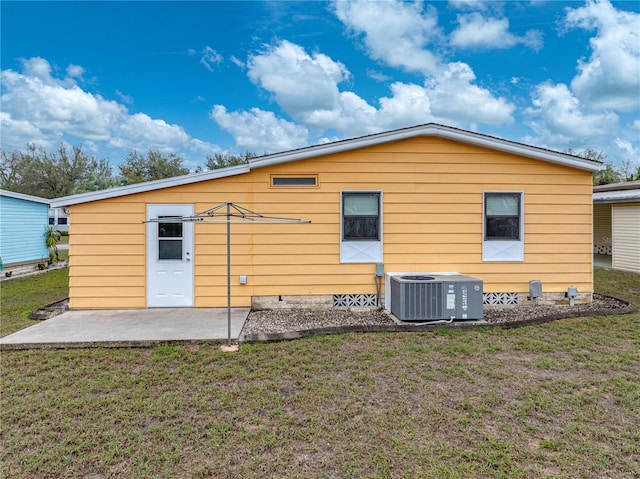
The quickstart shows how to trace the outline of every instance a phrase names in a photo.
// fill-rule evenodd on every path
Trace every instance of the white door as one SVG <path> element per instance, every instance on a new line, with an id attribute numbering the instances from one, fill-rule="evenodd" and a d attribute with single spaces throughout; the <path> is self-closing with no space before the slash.
<path id="1" fill-rule="evenodd" d="M 147 219 L 158 219 L 167 218 L 167 221 L 147 223 L 147 307 L 193 307 L 194 301 L 194 269 L 193 262 L 194 228 L 192 222 L 172 222 L 170 218 L 194 215 L 194 206 L 190 204 L 149 204 L 147 208 Z"/>

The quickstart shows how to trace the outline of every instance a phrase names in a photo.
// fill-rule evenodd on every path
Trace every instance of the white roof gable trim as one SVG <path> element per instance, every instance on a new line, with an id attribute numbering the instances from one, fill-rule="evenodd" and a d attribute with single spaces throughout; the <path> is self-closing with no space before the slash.
<path id="1" fill-rule="evenodd" d="M 150 191 L 195 183 L 203 181 L 247 173 L 250 171 L 249 165 L 240 165 L 236 166 L 198 173 L 135 184 L 98 191 L 79 194 L 58 198 L 51 201 L 51 207 L 64 207 L 94 201 Z"/>
<path id="2" fill-rule="evenodd" d="M 498 138 L 437 124 L 429 124 L 381 133 L 362 137 L 314 146 L 252 159 L 248 160 L 252 167 L 263 167 L 325 155 L 338 153 L 416 137 L 437 137 L 481 147 L 514 154 L 538 160 L 590 171 L 596 171 L 601 169 L 601 163 L 591 160 L 567 154 L 514 142 Z"/>
<path id="3" fill-rule="evenodd" d="M 6 190 L 0 189 L 0 195 L 13 198 L 49 205 L 53 200 L 51 200 L 39 197 L 18 193 Z"/>
<path id="4" fill-rule="evenodd" d="M 253 169 L 265 167 L 363 148 L 396 141 L 424 136 L 429 137 L 437 137 L 526 157 L 538 160 L 589 171 L 597 171 L 602 167 L 600 162 L 485 135 L 436 124 L 427 124 L 396 130 L 278 153 L 250 159 L 248 165 L 242 165 L 166 179 L 142 183 L 95 192 L 86 193 L 59 198 L 51 201 L 51 207 L 62 207 L 126 195 L 150 191 L 247 173 Z"/>

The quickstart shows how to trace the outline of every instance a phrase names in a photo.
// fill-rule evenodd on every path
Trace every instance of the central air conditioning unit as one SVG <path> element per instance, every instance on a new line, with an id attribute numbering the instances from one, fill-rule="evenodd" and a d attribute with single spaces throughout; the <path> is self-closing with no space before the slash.
<path id="1" fill-rule="evenodd" d="M 440 275 L 408 275 L 391 275 L 390 280 L 390 305 L 391 313 L 402 321 L 431 320 L 473 319 L 483 319 L 483 281 L 467 276 L 454 274 Z"/>

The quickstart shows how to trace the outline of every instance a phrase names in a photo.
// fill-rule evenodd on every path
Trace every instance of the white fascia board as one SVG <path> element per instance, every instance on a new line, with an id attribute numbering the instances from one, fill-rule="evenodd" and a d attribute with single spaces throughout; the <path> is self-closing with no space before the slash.
<path id="1" fill-rule="evenodd" d="M 451 129 L 437 124 L 437 128 L 440 132 L 431 136 L 439 136 L 443 138 L 470 144 L 530 158 L 536 160 L 572 167 L 578 169 L 589 171 L 596 171 L 600 170 L 602 166 L 602 162 L 595 161 L 572 155 L 514 142 L 494 137 L 483 135 L 468 131 Z"/>
<path id="2" fill-rule="evenodd" d="M 93 192 L 84 193 L 58 198 L 51 201 L 51 207 L 65 207 L 73 205 L 133 194 L 147 192 L 167 188 L 195 183 L 220 178 L 248 173 L 250 169 L 249 165 L 244 164 L 236 166 L 198 173 L 130 185 Z"/>
<path id="3" fill-rule="evenodd" d="M 295 150 L 248 160 L 252 168 L 258 168 L 270 166 L 353 150 L 405 139 L 423 136 L 432 137 L 438 137 L 450 140 L 514 154 L 538 160 L 589 171 L 596 171 L 600 169 L 602 163 L 567 154 L 544 149 L 467 131 L 436 124 L 429 124 L 397 130 Z"/>
<path id="4" fill-rule="evenodd" d="M 25 194 L 18 193 L 6 190 L 0 189 L 0 195 L 17 199 L 25 200 L 44 204 L 49 205 L 53 200 L 48 199 L 34 196 Z"/>

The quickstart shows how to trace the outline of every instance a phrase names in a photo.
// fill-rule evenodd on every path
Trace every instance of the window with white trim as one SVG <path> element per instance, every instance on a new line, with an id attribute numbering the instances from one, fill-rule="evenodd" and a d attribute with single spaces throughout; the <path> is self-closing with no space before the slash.
<path id="1" fill-rule="evenodd" d="M 380 193 L 375 193 L 371 192 L 363 193 L 348 192 L 343 194 L 342 200 L 343 222 L 343 241 L 380 241 Z"/>
<path id="2" fill-rule="evenodd" d="M 347 191 L 341 193 L 341 227 L 340 250 L 341 262 L 355 262 L 359 263 L 370 262 L 382 262 L 382 191 Z"/>
<path id="3" fill-rule="evenodd" d="M 490 191 L 483 194 L 483 261 L 524 261 L 523 208 L 523 193 L 510 191 Z"/>

